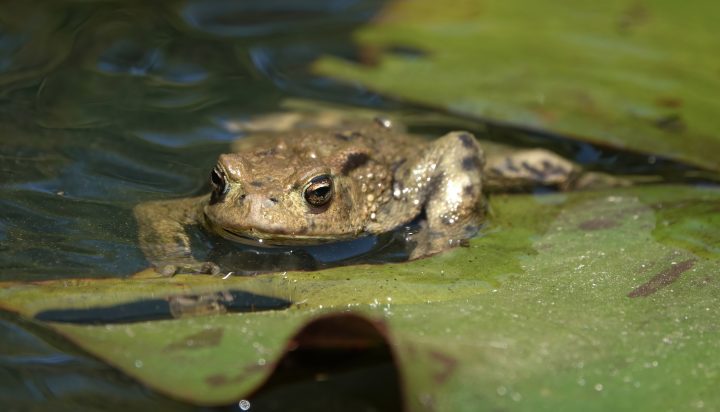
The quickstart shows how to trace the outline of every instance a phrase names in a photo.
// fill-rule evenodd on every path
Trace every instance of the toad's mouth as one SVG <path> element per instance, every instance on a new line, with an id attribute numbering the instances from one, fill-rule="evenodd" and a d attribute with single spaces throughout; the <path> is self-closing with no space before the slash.
<path id="1" fill-rule="evenodd" d="M 326 237 L 307 235 L 302 235 L 291 233 L 273 233 L 261 232 L 254 229 L 247 231 L 237 231 L 225 228 L 222 228 L 221 235 L 230 240 L 240 243 L 256 246 L 267 246 L 265 247 L 277 246 L 314 245 L 335 242 L 339 240 L 345 240 L 351 237 L 349 236 Z"/>

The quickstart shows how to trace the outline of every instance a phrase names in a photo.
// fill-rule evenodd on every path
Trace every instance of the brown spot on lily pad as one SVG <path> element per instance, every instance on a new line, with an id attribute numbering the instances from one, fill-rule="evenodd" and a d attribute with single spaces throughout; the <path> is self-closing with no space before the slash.
<path id="1" fill-rule="evenodd" d="M 649 20 L 650 16 L 649 10 L 640 2 L 635 2 L 623 11 L 618 21 L 617 25 L 618 31 L 624 34 L 629 34 L 631 31 L 647 22 Z"/>
<path id="2" fill-rule="evenodd" d="M 678 114 L 673 114 L 665 116 L 658 119 L 654 122 L 655 126 L 667 132 L 678 134 L 684 132 L 687 128 L 686 124 L 682 117 Z"/>
<path id="3" fill-rule="evenodd" d="M 437 384 L 441 384 L 447 381 L 451 376 L 457 367 L 458 361 L 457 359 L 453 357 L 442 352 L 433 350 L 429 352 L 430 357 L 440 365 L 440 370 L 433 375 L 433 379 Z"/>
<path id="4" fill-rule="evenodd" d="M 587 220 L 579 224 L 578 227 L 583 230 L 588 231 L 592 231 L 613 228 L 619 225 L 616 220 L 600 217 Z"/>
<path id="5" fill-rule="evenodd" d="M 647 282 L 639 286 L 629 293 L 627 296 L 631 298 L 642 297 L 646 297 L 671 284 L 677 280 L 682 273 L 692 268 L 696 260 L 694 259 L 689 259 L 673 265 L 668 269 L 657 274 Z"/>
<path id="6" fill-rule="evenodd" d="M 187 336 L 175 342 L 168 344 L 164 349 L 165 351 L 188 350 L 205 348 L 218 346 L 221 341 L 224 334 L 224 328 L 214 328 L 212 329 L 207 329 L 192 335 Z"/>
<path id="7" fill-rule="evenodd" d="M 656 104 L 661 107 L 670 108 L 674 108 L 674 109 L 682 107 L 683 103 L 682 99 L 675 97 L 668 96 L 664 96 L 656 99 Z"/>

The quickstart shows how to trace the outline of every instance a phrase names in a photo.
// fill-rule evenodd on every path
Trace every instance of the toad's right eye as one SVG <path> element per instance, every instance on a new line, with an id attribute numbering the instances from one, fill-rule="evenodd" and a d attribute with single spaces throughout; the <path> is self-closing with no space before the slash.
<path id="1" fill-rule="evenodd" d="M 333 196 L 333 180 L 329 175 L 324 174 L 312 178 L 307 184 L 304 190 L 304 197 L 308 204 L 315 208 L 321 208 L 328 205 Z"/>
<path id="2" fill-rule="evenodd" d="M 212 171 L 210 177 L 210 182 L 213 190 L 212 195 L 212 199 L 213 203 L 219 201 L 227 193 L 229 188 L 227 182 L 224 172 L 220 168 L 216 167 Z"/>

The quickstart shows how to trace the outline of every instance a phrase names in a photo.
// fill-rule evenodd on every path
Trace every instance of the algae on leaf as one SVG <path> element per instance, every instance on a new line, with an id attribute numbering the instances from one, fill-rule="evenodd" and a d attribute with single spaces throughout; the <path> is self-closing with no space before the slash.
<path id="1" fill-rule="evenodd" d="M 141 300 L 233 289 L 289 300 L 295 304 L 286 310 L 193 317 L 170 320 L 94 325 L 35 321 L 60 333 L 88 351 L 163 393 L 202 405 L 226 404 L 243 399 L 269 376 L 297 330 L 352 314 L 368 319 L 388 341 L 395 357 L 409 410 L 475 410 L 482 409 L 529 410 L 585 409 L 592 410 L 687 410 L 720 408 L 717 384 L 720 374 L 720 327 L 717 305 L 720 294 L 720 235 L 712 231 L 720 201 L 720 190 L 664 185 L 607 191 L 540 195 L 496 195 L 491 200 L 493 214 L 483 236 L 472 240 L 470 245 L 427 259 L 400 264 L 341 267 L 323 271 L 271 274 L 249 277 L 181 276 L 169 279 L 151 278 L 3 283 L 0 295 L 2 306 L 30 318 L 50 309 L 88 309 Z M 342 337 L 327 333 L 327 347 L 343 343 Z"/>
<path id="2" fill-rule="evenodd" d="M 720 27 L 716 24 L 720 11 L 720 3 L 708 0 L 687 4 L 670 0 L 640 2 L 621 0 L 601 2 L 496 0 L 482 1 L 452 0 L 445 2 L 416 0 L 392 2 L 373 24 L 359 30 L 355 36 L 361 48 L 361 64 L 330 57 L 322 58 L 315 66 L 315 72 L 350 82 L 358 82 L 380 93 L 497 123 L 550 132 L 578 139 L 678 160 L 716 171 L 720 170 L 720 159 L 707 153 L 720 153 L 720 124 L 717 118 L 720 104 Z"/>

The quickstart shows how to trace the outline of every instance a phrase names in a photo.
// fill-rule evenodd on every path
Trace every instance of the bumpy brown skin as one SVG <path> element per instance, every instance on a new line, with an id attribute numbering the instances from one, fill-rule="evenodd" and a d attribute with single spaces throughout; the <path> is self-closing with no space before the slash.
<path id="1" fill-rule="evenodd" d="M 409 256 L 414 259 L 434 254 L 454 246 L 476 234 L 484 212 L 482 189 L 485 157 L 475 138 L 468 132 L 452 132 L 434 141 L 406 134 L 384 121 L 342 123 L 337 127 L 308 128 L 290 132 L 258 134 L 236 142 L 232 153 L 219 156 L 215 180 L 222 176 L 223 184 L 211 194 L 195 198 L 152 202 L 137 205 L 135 212 L 140 230 L 140 244 L 149 260 L 165 275 L 181 272 L 217 273 L 220 268 L 209 262 L 198 262 L 192 259 L 187 226 L 201 224 L 209 231 L 234 241 L 281 245 L 322 243 L 355 238 L 362 235 L 384 233 L 409 222 L 425 212 L 426 220 L 420 233 L 412 239 L 415 245 Z M 519 185 L 570 180 L 577 170 L 574 165 L 546 151 L 507 156 L 492 161 L 492 169 L 487 170 L 486 183 L 491 187 Z M 311 180 L 318 176 L 330 176 L 333 186 L 332 200 L 320 207 L 312 206 L 305 198 L 305 190 Z"/>

